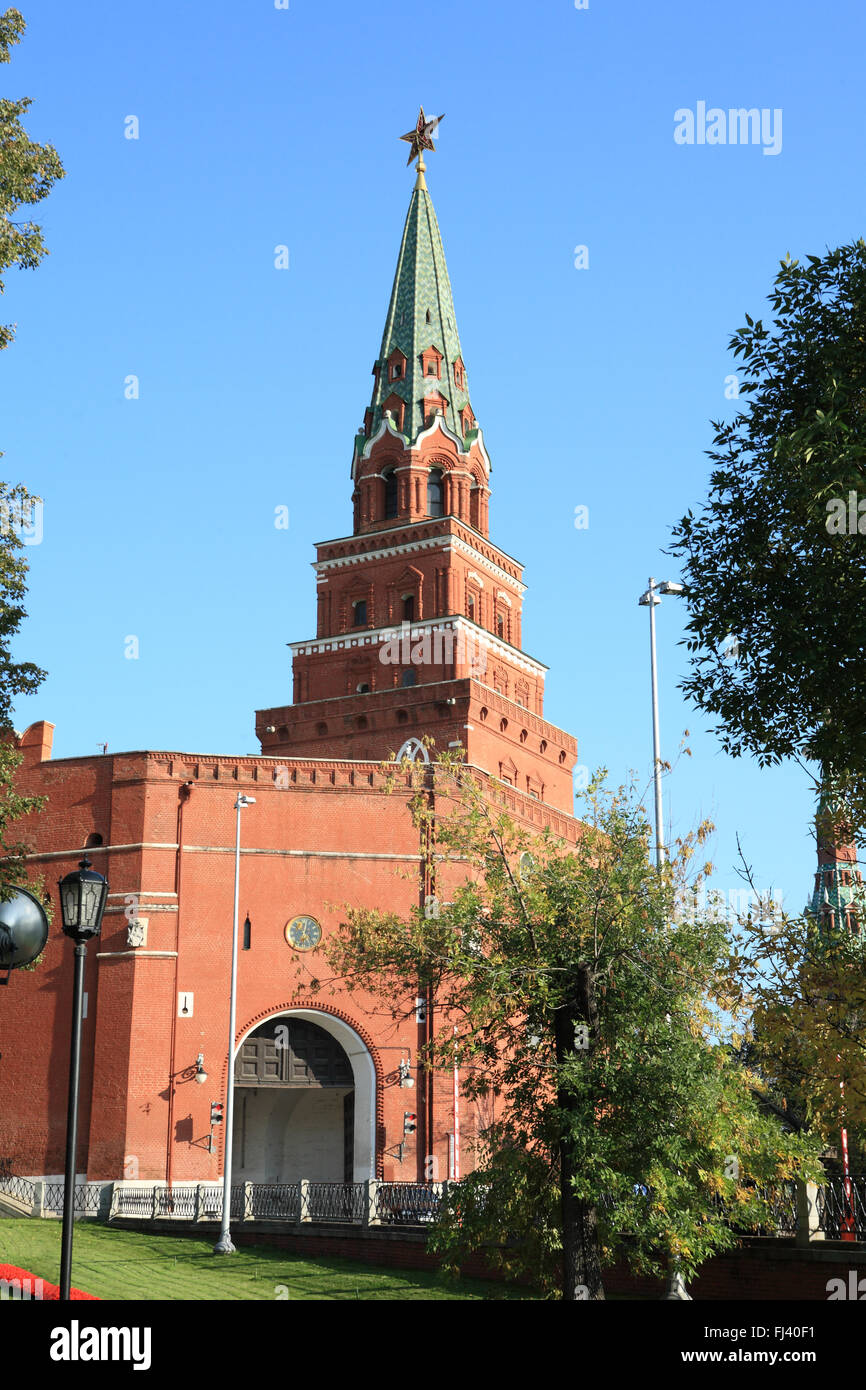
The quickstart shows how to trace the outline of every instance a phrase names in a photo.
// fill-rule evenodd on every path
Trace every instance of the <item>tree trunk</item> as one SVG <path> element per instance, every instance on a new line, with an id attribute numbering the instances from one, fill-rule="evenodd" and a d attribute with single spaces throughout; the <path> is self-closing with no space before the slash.
<path id="1" fill-rule="evenodd" d="M 575 1198 L 572 1183 L 574 1169 L 570 1136 L 565 1132 L 560 1140 L 561 1211 L 563 1254 L 562 1296 L 564 1301 L 604 1300 L 605 1296 L 602 1278 L 598 1244 L 597 1213 L 595 1205 Z M 589 1030 L 589 1046 L 593 1045 L 597 1022 L 597 1014 L 593 981 L 589 967 L 583 966 L 578 969 L 571 995 L 555 1015 L 555 1038 L 557 1062 L 562 1063 L 575 1049 L 575 1025 L 585 1024 Z M 557 1097 L 559 1108 L 567 1114 L 574 1109 L 575 1101 L 570 1092 L 559 1086 Z"/>

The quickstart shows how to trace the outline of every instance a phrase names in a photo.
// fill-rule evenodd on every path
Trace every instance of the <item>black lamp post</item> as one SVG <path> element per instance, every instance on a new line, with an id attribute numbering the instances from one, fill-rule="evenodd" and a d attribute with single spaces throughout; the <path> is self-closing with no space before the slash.
<path id="1" fill-rule="evenodd" d="M 87 943 L 99 934 L 109 886 L 105 878 L 91 869 L 89 860 L 85 858 L 80 861 L 79 869 L 65 876 L 59 883 L 63 933 L 74 941 L 74 977 L 68 1103 L 60 1284 L 60 1299 L 68 1301 L 70 1297 L 72 1248 L 75 1196 L 78 1109 L 84 973 Z"/>

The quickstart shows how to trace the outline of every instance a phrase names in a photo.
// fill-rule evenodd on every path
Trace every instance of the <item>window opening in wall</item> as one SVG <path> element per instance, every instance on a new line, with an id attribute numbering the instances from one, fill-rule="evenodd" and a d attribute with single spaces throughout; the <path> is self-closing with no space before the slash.
<path id="1" fill-rule="evenodd" d="M 443 512 L 443 483 L 441 469 L 431 469 L 428 476 L 427 495 L 427 512 L 429 516 L 441 516 Z"/>
<path id="2" fill-rule="evenodd" d="M 401 683 L 403 687 L 409 687 L 414 686 L 417 682 L 417 671 L 413 668 L 407 668 L 403 673 Z"/>
<path id="3" fill-rule="evenodd" d="M 352 604 L 353 612 L 353 626 L 365 626 L 367 622 L 367 604 L 366 600 L 357 600 Z"/>
<path id="4" fill-rule="evenodd" d="M 403 595 L 403 620 L 411 622 L 415 620 L 415 597 L 413 594 Z"/>
<path id="5" fill-rule="evenodd" d="M 384 515 L 385 519 L 397 518 L 398 512 L 398 484 L 396 472 L 392 470 L 385 475 L 385 508 Z"/>

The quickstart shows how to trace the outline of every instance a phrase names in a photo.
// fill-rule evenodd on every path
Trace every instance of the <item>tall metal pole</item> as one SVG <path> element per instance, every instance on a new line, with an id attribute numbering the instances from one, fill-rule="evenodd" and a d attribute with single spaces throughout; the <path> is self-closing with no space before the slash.
<path id="1" fill-rule="evenodd" d="M 654 610 L 660 600 L 656 595 L 656 580 L 650 576 L 647 591 L 640 601 L 649 607 L 650 625 L 651 687 L 653 735 L 653 770 L 655 817 L 655 854 L 657 868 L 662 869 L 666 859 L 666 850 L 663 838 L 663 821 L 661 767 L 655 620 Z M 664 1301 L 691 1301 L 676 1258 L 671 1256 L 668 1265 L 668 1285 Z M 680 586 L 666 583 L 661 586 L 662 593 L 681 592 Z"/>
<path id="2" fill-rule="evenodd" d="M 655 579 L 651 576 L 648 584 L 650 627 L 651 675 L 653 737 L 654 787 L 655 813 L 656 865 L 661 868 L 665 861 L 665 847 L 663 841 L 663 819 L 659 717 L 657 683 L 657 666 L 655 620 L 654 609 L 660 600 L 655 595 Z"/>
<path id="3" fill-rule="evenodd" d="M 81 1039 L 82 1031 L 83 993 L 86 951 L 86 941 L 76 941 L 74 950 L 73 1009 L 69 1077 L 64 1196 L 61 1249 L 60 1300 L 70 1300 L 72 1252 L 75 1198 Z"/>
<path id="4" fill-rule="evenodd" d="M 223 1195 L 220 1237 L 213 1250 L 213 1254 L 231 1254 L 236 1250 L 230 1236 L 233 1132 L 233 1092 L 234 1044 L 236 1025 L 236 1009 L 238 942 L 240 846 L 241 811 L 244 806 L 254 803 L 254 799 L 239 794 L 235 806 L 237 812 L 231 974 L 227 1073 L 225 1115 Z"/>

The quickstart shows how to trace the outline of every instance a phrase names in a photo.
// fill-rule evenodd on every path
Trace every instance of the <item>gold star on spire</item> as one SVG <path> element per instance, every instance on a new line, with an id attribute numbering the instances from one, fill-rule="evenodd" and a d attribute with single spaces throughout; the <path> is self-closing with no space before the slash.
<path id="1" fill-rule="evenodd" d="M 401 136 L 401 140 L 409 142 L 411 146 L 410 154 L 407 160 L 407 165 L 411 163 L 415 158 L 419 159 L 419 172 L 424 169 L 423 150 L 435 150 L 432 137 L 440 121 L 444 118 L 444 114 L 429 120 L 425 116 L 423 108 L 421 106 L 416 127 L 411 131 Z"/>

